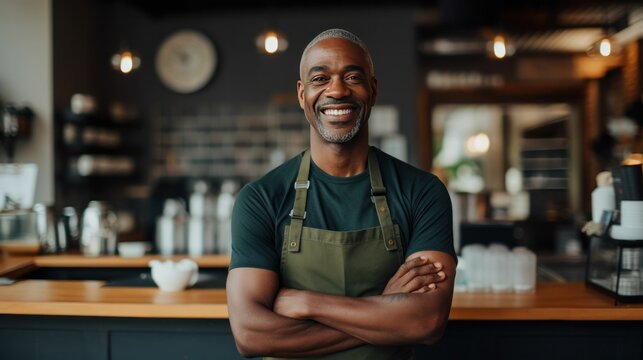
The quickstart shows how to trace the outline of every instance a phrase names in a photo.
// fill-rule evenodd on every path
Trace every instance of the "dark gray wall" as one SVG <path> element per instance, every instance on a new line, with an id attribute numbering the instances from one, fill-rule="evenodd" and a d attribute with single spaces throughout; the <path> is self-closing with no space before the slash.
<path id="1" fill-rule="evenodd" d="M 108 100 L 122 100 L 140 104 L 146 112 L 158 105 L 195 106 L 202 104 L 223 104 L 228 105 L 267 104 L 276 96 L 286 94 L 294 96 L 301 52 L 308 42 L 320 31 L 334 27 L 342 27 L 354 32 L 367 43 L 374 59 L 379 86 L 379 104 L 393 104 L 400 110 L 401 131 L 409 137 L 409 160 L 415 163 L 416 81 L 415 32 L 413 20 L 413 9 L 409 7 L 391 7 L 367 9 L 333 8 L 282 9 L 267 11 L 234 11 L 188 14 L 159 18 L 153 18 L 136 8 L 116 3 L 104 5 L 101 17 L 105 27 L 96 59 L 107 64 L 110 56 L 125 41 L 140 54 L 142 65 L 138 71 L 129 75 L 121 75 L 105 66 L 99 66 L 103 92 Z M 213 80 L 203 89 L 193 94 L 185 95 L 173 93 L 162 85 L 154 70 L 154 61 L 158 47 L 164 39 L 175 31 L 187 28 L 200 30 L 214 41 L 218 55 L 219 63 Z M 277 56 L 268 56 L 258 53 L 253 40 L 261 31 L 274 27 L 285 33 L 289 41 L 289 50 Z"/>

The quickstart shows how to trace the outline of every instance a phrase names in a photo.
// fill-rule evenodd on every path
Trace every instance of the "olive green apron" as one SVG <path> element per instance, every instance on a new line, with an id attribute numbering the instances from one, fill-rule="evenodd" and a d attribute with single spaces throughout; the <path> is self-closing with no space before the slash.
<path id="1" fill-rule="evenodd" d="M 377 159 L 373 149 L 369 151 L 368 164 L 371 186 L 371 199 L 374 204 L 380 226 L 366 229 L 351 231 L 333 231 L 302 226 L 306 216 L 306 199 L 309 186 L 310 150 L 306 150 L 303 156 L 295 186 L 296 192 L 290 225 L 285 226 L 285 231 L 281 259 L 282 286 L 295 289 L 308 290 L 335 295 L 357 297 L 380 295 L 390 279 L 404 261 L 403 249 L 398 225 L 393 224 L 386 198 L 386 190 L 383 184 Z M 413 352 L 411 348 L 365 345 L 316 358 L 313 359 L 413 359 Z"/>

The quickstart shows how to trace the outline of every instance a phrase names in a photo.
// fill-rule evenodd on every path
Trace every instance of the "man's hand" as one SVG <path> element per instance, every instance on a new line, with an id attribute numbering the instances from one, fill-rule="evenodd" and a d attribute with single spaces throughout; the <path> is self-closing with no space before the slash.
<path id="1" fill-rule="evenodd" d="M 307 303 L 305 297 L 305 291 L 292 289 L 282 288 L 279 291 L 275 299 L 273 307 L 273 311 L 278 314 L 287 317 L 295 319 L 304 319 L 307 312 Z"/>
<path id="2" fill-rule="evenodd" d="M 442 264 L 438 262 L 433 263 L 424 257 L 419 256 L 408 260 L 403 264 L 388 282 L 382 294 L 384 295 L 398 293 L 422 293 L 433 290 L 437 287 L 436 283 L 446 280 L 444 271 L 442 271 Z"/>

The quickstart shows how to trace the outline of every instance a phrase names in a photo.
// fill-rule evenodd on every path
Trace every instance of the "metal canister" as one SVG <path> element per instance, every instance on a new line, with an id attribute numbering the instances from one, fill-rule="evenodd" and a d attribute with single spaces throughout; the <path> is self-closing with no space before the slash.
<path id="1" fill-rule="evenodd" d="M 79 220 L 75 208 L 71 207 L 64 207 L 58 222 L 58 247 L 59 251 L 64 251 L 70 249 L 79 249 L 80 233 Z"/>
<path id="2" fill-rule="evenodd" d="M 49 206 L 39 203 L 34 205 L 33 209 L 37 217 L 36 221 L 37 227 L 37 231 L 42 251 L 48 253 L 53 253 L 58 250 L 56 229 L 55 210 L 53 206 Z"/>
<path id="3" fill-rule="evenodd" d="M 105 254 L 110 255 L 116 254 L 117 231 L 117 218 L 114 212 L 110 210 L 107 202 L 97 201 L 91 201 L 83 214 L 82 220 L 81 243 L 81 251 L 84 255 L 91 256 L 97 256 Z"/>

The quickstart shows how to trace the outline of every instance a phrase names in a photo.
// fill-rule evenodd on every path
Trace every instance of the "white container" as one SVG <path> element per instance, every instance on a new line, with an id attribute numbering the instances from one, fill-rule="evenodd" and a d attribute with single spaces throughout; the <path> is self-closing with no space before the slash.
<path id="1" fill-rule="evenodd" d="M 166 199 L 164 206 L 163 215 L 158 218 L 156 232 L 156 242 L 157 248 L 160 254 L 166 256 L 177 254 L 185 253 L 186 249 L 186 218 L 184 205 L 180 200 L 172 199 Z"/>
<path id="2" fill-rule="evenodd" d="M 512 250 L 511 272 L 513 279 L 512 281 L 514 292 L 530 292 L 535 290 L 536 282 L 536 255 L 531 251 L 523 247 L 517 247 Z"/>
<path id="3" fill-rule="evenodd" d="M 110 209 L 106 202 L 98 201 L 91 201 L 83 213 L 82 219 L 81 244 L 81 252 L 86 256 L 97 256 L 105 254 L 110 255 L 115 255 L 116 251 L 118 224 L 118 219 L 115 213 Z"/>
<path id="4" fill-rule="evenodd" d="M 214 253 L 216 240 L 216 220 L 212 219 L 206 219 L 199 217 L 191 217 L 188 223 L 188 254 L 193 257 Z"/>
<path id="5" fill-rule="evenodd" d="M 122 242 L 118 244 L 118 252 L 120 256 L 133 258 L 136 257 L 140 257 L 144 256 L 146 252 L 150 250 L 150 246 L 148 242 L 137 241 L 135 242 Z"/>
<path id="6" fill-rule="evenodd" d="M 600 223 L 601 217 L 604 211 L 615 210 L 615 195 L 613 186 L 598 186 L 592 191 L 591 196 L 592 218 L 592 222 L 596 223 Z"/>
<path id="7" fill-rule="evenodd" d="M 512 290 L 511 263 L 511 255 L 508 250 L 500 248 L 493 248 L 489 250 L 491 277 L 491 289 L 495 292 L 508 292 Z"/>
<path id="8" fill-rule="evenodd" d="M 471 244 L 462 248 L 462 254 L 467 266 L 467 285 L 469 291 L 484 291 L 488 289 L 490 284 L 490 277 L 486 274 L 490 273 L 485 268 L 487 265 L 487 250 L 484 245 L 476 244 Z"/>
<path id="9" fill-rule="evenodd" d="M 620 223 L 622 227 L 631 228 L 643 228 L 643 201 L 622 200 L 620 206 L 621 206 L 620 217 Z"/>

